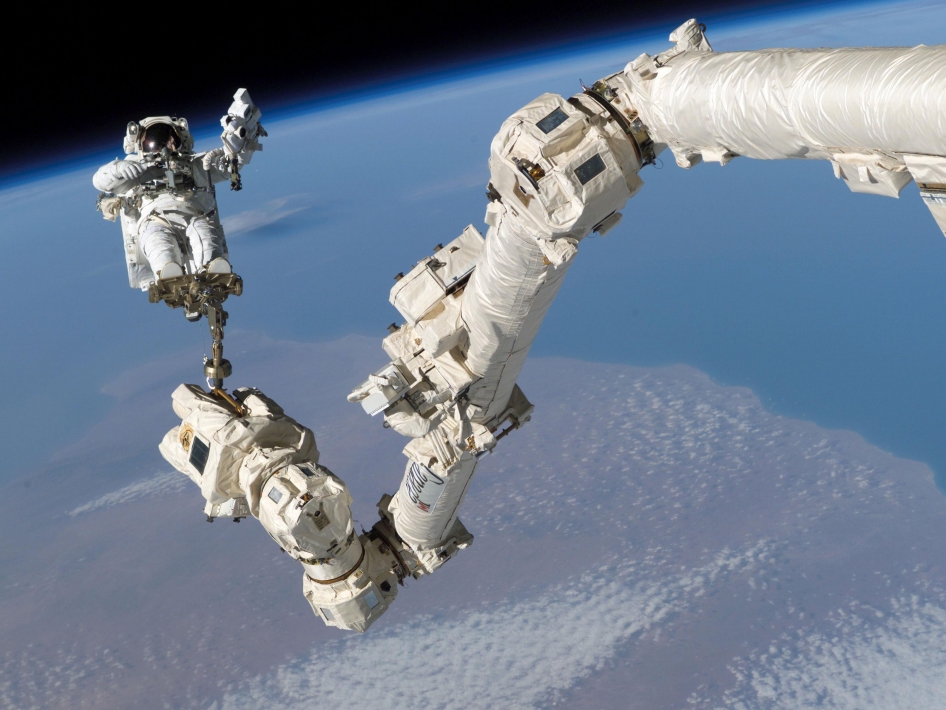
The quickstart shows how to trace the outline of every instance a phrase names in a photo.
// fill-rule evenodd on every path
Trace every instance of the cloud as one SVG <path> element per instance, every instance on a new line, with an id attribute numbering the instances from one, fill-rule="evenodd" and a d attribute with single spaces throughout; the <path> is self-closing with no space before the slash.
<path id="1" fill-rule="evenodd" d="M 252 232 L 279 222 L 293 215 L 310 209 L 311 205 L 308 199 L 308 195 L 300 194 L 283 197 L 270 201 L 260 209 L 242 212 L 222 220 L 225 233 L 229 236 L 233 236 Z"/>
<path id="2" fill-rule="evenodd" d="M 450 179 L 428 184 L 405 195 L 405 199 L 415 201 L 437 198 L 443 195 L 470 189 L 474 187 L 479 187 L 484 189 L 489 179 L 489 171 L 484 167 L 460 175 Z"/>
<path id="3" fill-rule="evenodd" d="M 736 710 L 773 710 L 815 707 L 831 710 L 886 710 L 900 708 L 940 710 L 946 706 L 946 609 L 934 603 L 922 602 L 915 596 L 902 596 L 892 600 L 887 612 L 855 604 L 834 613 L 833 626 L 815 633 L 809 629 L 793 638 L 783 635 L 766 650 L 736 661 L 732 668 L 737 680 L 735 687 L 726 693 L 724 707 Z M 698 699 L 692 698 L 693 705 L 701 705 Z"/>
<path id="4" fill-rule="evenodd" d="M 150 478 L 134 483 L 112 492 L 108 493 L 69 512 L 68 516 L 73 517 L 99 509 L 119 505 L 143 498 L 174 493 L 185 489 L 190 481 L 182 474 L 176 471 L 157 474 Z"/>
<path id="5" fill-rule="evenodd" d="M 731 572 L 750 569 L 767 544 L 761 543 L 743 554 L 721 553 L 707 565 L 660 581 L 646 571 L 647 565 L 627 563 L 576 578 L 533 599 L 506 602 L 456 618 L 420 617 L 387 630 L 320 645 L 305 659 L 280 667 L 269 675 L 249 681 L 239 692 L 228 694 L 215 709 L 236 710 L 311 708 L 314 702 L 324 707 L 398 707 L 460 709 L 515 707 L 545 707 L 576 682 L 607 665 L 623 644 L 687 605 Z"/>

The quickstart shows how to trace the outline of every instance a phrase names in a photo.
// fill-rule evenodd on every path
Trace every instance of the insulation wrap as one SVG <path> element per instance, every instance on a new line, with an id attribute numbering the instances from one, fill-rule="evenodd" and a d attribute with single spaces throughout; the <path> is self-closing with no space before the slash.
<path id="1" fill-rule="evenodd" d="M 725 149 L 742 156 L 764 159 L 795 158 L 830 158 L 832 153 L 873 151 L 946 155 L 946 46 L 919 46 L 911 48 L 781 49 L 726 53 L 689 51 L 672 58 L 654 74 L 647 71 L 639 58 L 624 70 L 634 89 L 633 100 L 654 140 L 675 149 Z"/>
<path id="2" fill-rule="evenodd" d="M 498 224 L 488 230 L 484 251 L 467 287 L 462 304 L 462 319 L 469 333 L 467 367 L 481 378 L 471 386 L 468 396 L 471 403 L 481 409 L 474 419 L 485 423 L 504 410 L 540 326 L 561 285 L 572 258 L 557 266 L 550 264 L 534 236 L 508 212 L 499 214 Z"/>

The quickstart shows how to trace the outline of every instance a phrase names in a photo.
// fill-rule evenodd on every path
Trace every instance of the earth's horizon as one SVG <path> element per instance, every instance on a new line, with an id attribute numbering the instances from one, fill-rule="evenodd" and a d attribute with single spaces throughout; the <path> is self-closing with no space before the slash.
<path id="1" fill-rule="evenodd" d="M 735 160 L 729 165 L 645 170 L 645 186 L 608 237 L 586 241 L 538 338 L 519 384 L 536 407 L 534 419 L 485 459 L 460 514 L 476 542 L 435 575 L 404 587 L 390 612 L 363 637 L 324 628 L 301 595 L 301 571 L 254 522 L 205 524 L 199 492 L 160 458 L 156 444 L 175 422 L 169 396 L 179 382 L 200 382 L 207 329 L 127 288 L 118 229 L 93 211 L 92 162 L 0 189 L 0 223 L 4 225 L 5 385 L 0 486 L 0 708 L 295 708 L 317 703 L 399 707 L 752 708 L 940 708 L 946 705 L 946 569 L 940 542 L 946 501 L 932 478 L 946 473 L 946 367 L 946 244 L 912 185 L 896 200 L 850 194 L 825 163 Z M 323 462 L 349 483 L 356 521 L 370 528 L 379 496 L 394 491 L 404 470 L 403 439 L 344 400 L 347 392 L 386 360 L 379 343 L 395 313 L 387 301 L 392 276 L 483 217 L 489 141 L 504 118 L 544 90 L 569 94 L 637 56 L 667 47 L 666 37 L 641 36 L 373 94 L 358 101 L 262 117 L 271 136 L 244 174 L 244 191 L 218 193 L 234 267 L 246 281 L 245 295 L 230 300 L 225 354 L 235 367 L 227 387 L 256 385 L 316 432 Z M 717 52 L 772 46 L 935 43 L 946 37 L 946 13 L 937 1 L 831 5 L 732 21 L 707 29 Z M 206 132 L 197 148 L 214 146 L 216 132 Z"/>

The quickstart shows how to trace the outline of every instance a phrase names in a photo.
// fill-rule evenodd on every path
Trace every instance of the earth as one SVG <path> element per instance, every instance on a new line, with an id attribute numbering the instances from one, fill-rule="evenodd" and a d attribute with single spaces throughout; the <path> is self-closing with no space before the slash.
<path id="1" fill-rule="evenodd" d="M 578 708 L 942 708 L 946 703 L 946 564 L 941 542 L 946 500 L 935 485 L 946 468 L 946 378 L 939 358 L 946 341 L 946 245 L 912 185 L 898 201 L 849 193 L 825 164 L 736 161 L 725 167 L 649 169 L 621 224 L 605 238 L 587 242 L 543 328 L 520 382 L 537 414 L 484 461 L 460 515 L 477 540 L 433 577 L 408 583 L 387 615 L 362 637 L 325 628 L 301 595 L 301 571 L 253 521 L 205 523 L 198 491 L 159 457 L 156 444 L 171 425 L 170 393 L 179 382 L 199 382 L 206 330 L 127 288 L 118 230 L 93 211 L 92 165 L 74 166 L 0 190 L 0 216 L 6 249 L 0 295 L 5 304 L 2 514 L 0 526 L 0 708 L 287 708 L 325 706 L 471 708 L 568 706 Z M 263 112 L 270 138 L 244 175 L 244 191 L 219 195 L 233 262 L 246 281 L 245 295 L 231 301 L 225 353 L 235 366 L 230 386 L 256 385 L 315 431 L 324 463 L 348 482 L 358 523 L 370 528 L 379 496 L 395 490 L 403 470 L 402 441 L 345 400 L 345 393 L 385 361 L 379 342 L 396 313 L 386 300 L 393 276 L 471 223 L 481 228 L 489 140 L 504 118 L 543 90 L 564 93 L 667 45 L 666 36 L 640 36 L 373 93 L 354 101 Z M 723 20 L 707 30 L 717 52 L 771 46 L 909 45 L 942 41 L 946 16 L 940 3 L 918 1 L 844 6 Z M 197 136 L 205 147 L 217 140 L 210 128 Z"/>

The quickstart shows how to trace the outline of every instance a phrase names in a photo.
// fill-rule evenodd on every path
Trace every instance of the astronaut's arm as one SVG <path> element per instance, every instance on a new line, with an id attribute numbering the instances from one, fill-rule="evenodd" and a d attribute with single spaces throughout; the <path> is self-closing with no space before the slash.
<path id="1" fill-rule="evenodd" d="M 222 117 L 220 122 L 223 129 L 221 137 L 223 146 L 206 154 L 204 158 L 204 166 L 208 171 L 213 182 L 220 182 L 231 178 L 233 166 L 241 167 L 250 163 L 254 152 L 262 150 L 260 139 L 268 134 L 260 123 L 261 111 L 255 105 L 246 89 L 240 89 L 236 93 L 226 115 Z"/>
<path id="2" fill-rule="evenodd" d="M 149 166 L 140 160 L 116 159 L 100 167 L 93 176 L 93 185 L 100 191 L 112 193 L 122 193 L 138 185 L 151 170 Z"/>

